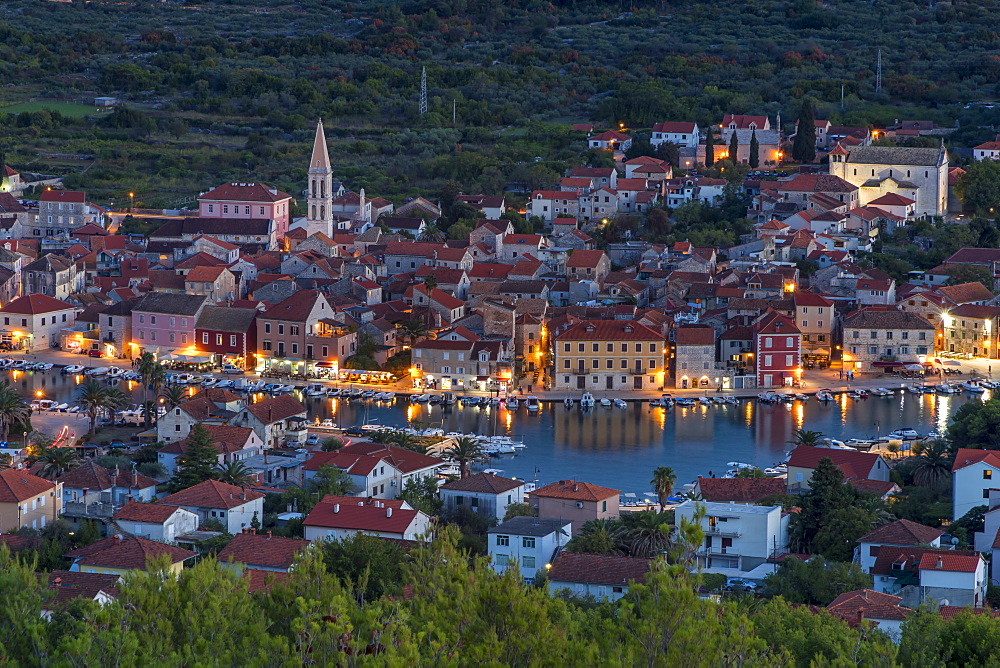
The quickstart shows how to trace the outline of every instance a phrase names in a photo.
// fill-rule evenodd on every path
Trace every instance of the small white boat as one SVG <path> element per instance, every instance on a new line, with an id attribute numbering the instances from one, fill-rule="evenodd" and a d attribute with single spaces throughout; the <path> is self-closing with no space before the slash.
<path id="1" fill-rule="evenodd" d="M 727 396 L 726 398 L 725 396 L 725 403 L 731 405 L 739 405 L 740 403 L 739 399 L 735 397 L 731 396 Z"/>
<path id="2" fill-rule="evenodd" d="M 708 406 L 712 405 L 713 403 L 711 399 L 703 396 L 704 397 L 699 397 L 698 400 L 701 405 Z"/>
<path id="3" fill-rule="evenodd" d="M 600 404 L 604 407 L 610 407 L 612 404 L 611 400 L 605 397 L 600 400 Z"/>
<path id="4" fill-rule="evenodd" d="M 626 403 L 623 399 L 617 398 L 613 400 L 614 405 L 619 408 L 627 408 L 627 401 Z"/>
<path id="5" fill-rule="evenodd" d="M 206 389 L 215 387 L 218 381 L 215 377 L 207 376 L 203 378 L 200 384 L 202 388 L 206 388 Z"/>
<path id="6" fill-rule="evenodd" d="M 942 394 L 956 394 L 960 391 L 950 385 L 946 384 L 938 384 L 935 388 L 935 392 Z"/>
<path id="7" fill-rule="evenodd" d="M 581 408 L 591 408 L 595 406 L 596 402 L 594 397 L 591 393 L 587 392 L 582 395 L 579 403 Z"/>
<path id="8" fill-rule="evenodd" d="M 877 396 L 892 396 L 895 394 L 893 390 L 886 388 L 882 387 L 878 387 L 870 391 L 871 393 Z"/>
<path id="9" fill-rule="evenodd" d="M 326 395 L 329 397 L 337 397 L 341 395 L 341 390 L 338 388 L 331 388 L 326 391 Z"/>
<path id="10" fill-rule="evenodd" d="M 808 401 L 810 397 L 807 395 L 802 393 L 798 393 L 794 395 L 796 400 L 803 401 Z"/>
<path id="11" fill-rule="evenodd" d="M 985 388 L 975 383 L 966 381 L 968 382 L 959 383 L 959 387 L 965 391 L 976 394 L 980 394 L 985 392 Z"/>
<path id="12" fill-rule="evenodd" d="M 906 389 L 909 393 L 916 394 L 918 395 L 923 393 L 922 389 L 920 387 L 916 386 L 907 386 Z"/>
<path id="13" fill-rule="evenodd" d="M 235 386 L 235 381 L 230 379 L 226 379 L 224 380 L 220 380 L 213 386 L 217 389 L 221 389 L 234 388 Z"/>
<path id="14" fill-rule="evenodd" d="M 68 365 L 62 369 L 62 374 L 69 374 L 73 375 L 82 373 L 85 369 L 85 367 L 78 365 Z"/>
<path id="15" fill-rule="evenodd" d="M 848 395 L 855 399 L 861 399 L 866 398 L 870 395 L 866 390 L 862 389 L 854 389 Z"/>
<path id="16" fill-rule="evenodd" d="M 506 407 L 510 410 L 517 410 L 519 406 L 519 400 L 515 397 L 511 396 L 506 399 L 505 403 Z"/>
<path id="17" fill-rule="evenodd" d="M 304 392 L 306 396 L 312 397 L 325 395 L 327 391 L 325 386 L 321 384 L 317 383 L 313 383 L 308 385 L 304 388 Z"/>
<path id="18" fill-rule="evenodd" d="M 540 409 L 540 405 L 539 401 L 537 397 L 533 395 L 526 397 L 526 407 L 529 412 L 538 412 Z"/>
<path id="19" fill-rule="evenodd" d="M 100 376 L 108 374 L 109 368 L 107 367 L 96 367 L 86 370 L 84 375 L 95 376 Z"/>
<path id="20" fill-rule="evenodd" d="M 47 371 L 52 369 L 54 365 L 51 363 L 44 362 L 36 363 L 36 370 Z"/>
<path id="21" fill-rule="evenodd" d="M 676 405 L 682 407 L 692 407 L 696 405 L 695 399 L 687 397 L 676 398 L 675 403 Z"/>
<path id="22" fill-rule="evenodd" d="M 566 397 L 563 402 L 566 407 L 569 408 L 573 406 L 574 405 L 574 401 L 572 398 Z"/>
<path id="23" fill-rule="evenodd" d="M 383 399 L 386 401 L 393 401 L 395 398 L 395 393 L 390 391 L 391 392 L 387 392 L 383 393 Z"/>
<path id="24" fill-rule="evenodd" d="M 61 403 L 57 405 L 54 405 L 51 409 L 51 410 L 56 411 L 65 412 L 69 407 L 70 406 L 66 403 Z"/>

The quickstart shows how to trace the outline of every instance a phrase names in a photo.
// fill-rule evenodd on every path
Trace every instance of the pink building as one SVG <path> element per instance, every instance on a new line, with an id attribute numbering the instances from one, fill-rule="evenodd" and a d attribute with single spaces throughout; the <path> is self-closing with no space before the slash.
<path id="1" fill-rule="evenodd" d="M 754 326 L 754 340 L 758 387 L 767 388 L 790 385 L 801 377 L 801 333 L 793 320 L 770 309 Z"/>
<path id="2" fill-rule="evenodd" d="M 275 229 L 279 240 L 289 231 L 291 196 L 265 184 L 257 183 L 226 183 L 199 196 L 199 216 L 206 218 L 271 219 L 275 220 Z"/>
<path id="3" fill-rule="evenodd" d="M 177 350 L 196 347 L 195 325 L 208 299 L 202 295 L 197 295 L 151 292 L 143 296 L 132 308 L 132 355 L 137 355 L 147 351 L 163 356 Z M 205 357 L 210 357 L 210 353 L 204 353 Z"/>

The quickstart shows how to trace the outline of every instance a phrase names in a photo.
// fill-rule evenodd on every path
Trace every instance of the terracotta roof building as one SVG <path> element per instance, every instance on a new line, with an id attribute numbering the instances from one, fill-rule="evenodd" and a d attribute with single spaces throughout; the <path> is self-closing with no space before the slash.
<path id="1" fill-rule="evenodd" d="M 242 533 L 235 536 L 217 556 L 218 561 L 223 564 L 231 563 L 242 569 L 251 569 L 281 572 L 288 572 L 301 554 L 310 545 L 309 541 L 297 539 L 272 536 L 270 531 L 265 534 Z"/>
<path id="2" fill-rule="evenodd" d="M 179 573 L 183 562 L 196 556 L 194 552 L 159 542 L 137 537 L 113 536 L 69 552 L 66 556 L 74 559 L 70 570 L 91 573 L 123 574 L 133 570 L 146 570 L 148 559 L 166 556 L 171 564 L 172 573 Z"/>
<path id="3" fill-rule="evenodd" d="M 431 518 L 420 510 L 415 510 L 402 500 L 363 498 L 345 496 L 327 495 L 313 509 L 303 521 L 305 539 L 312 541 L 329 538 L 339 540 L 359 533 L 400 540 L 430 540 Z"/>
<path id="4" fill-rule="evenodd" d="M 631 557 L 600 555 L 567 552 L 563 551 L 557 556 L 548 574 L 549 588 L 552 593 L 562 590 L 567 590 L 579 596 L 592 596 L 598 599 L 617 600 L 626 594 L 630 582 L 643 582 L 652 564 L 651 560 Z"/>
<path id="5" fill-rule="evenodd" d="M 732 502 L 739 503 L 755 504 L 767 497 L 785 493 L 785 482 L 779 478 L 712 478 L 698 477 L 697 488 L 704 501 L 724 503 Z"/>
<path id="6" fill-rule="evenodd" d="M 561 480 L 535 490 L 529 494 L 530 502 L 538 505 L 538 517 L 570 520 L 573 524 L 573 530 L 578 531 L 585 522 L 595 519 L 617 518 L 619 514 L 619 499 L 620 491 L 595 485 L 585 482 L 569 480 Z"/>

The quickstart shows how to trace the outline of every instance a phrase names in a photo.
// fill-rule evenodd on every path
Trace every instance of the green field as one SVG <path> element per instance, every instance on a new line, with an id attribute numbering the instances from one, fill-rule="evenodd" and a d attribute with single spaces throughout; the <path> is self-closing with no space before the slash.
<path id="1" fill-rule="evenodd" d="M 80 118 L 97 112 L 94 106 L 76 102 L 46 101 L 41 101 L 25 102 L 4 106 L 0 106 L 0 113 L 13 114 L 18 114 L 26 112 L 47 111 L 57 111 L 66 117 Z"/>

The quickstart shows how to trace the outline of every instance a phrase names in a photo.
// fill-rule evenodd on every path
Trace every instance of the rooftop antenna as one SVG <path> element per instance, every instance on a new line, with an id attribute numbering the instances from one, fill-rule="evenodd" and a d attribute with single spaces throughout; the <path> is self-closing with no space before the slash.
<path id="1" fill-rule="evenodd" d="M 419 108 L 419 114 L 422 115 L 427 112 L 427 89 L 426 66 L 422 70 L 420 89 Z"/>
<path id="2" fill-rule="evenodd" d="M 875 89 L 876 93 L 881 93 L 882 87 L 882 57 L 881 50 L 879 50 L 877 55 L 877 59 L 876 80 Z"/>

